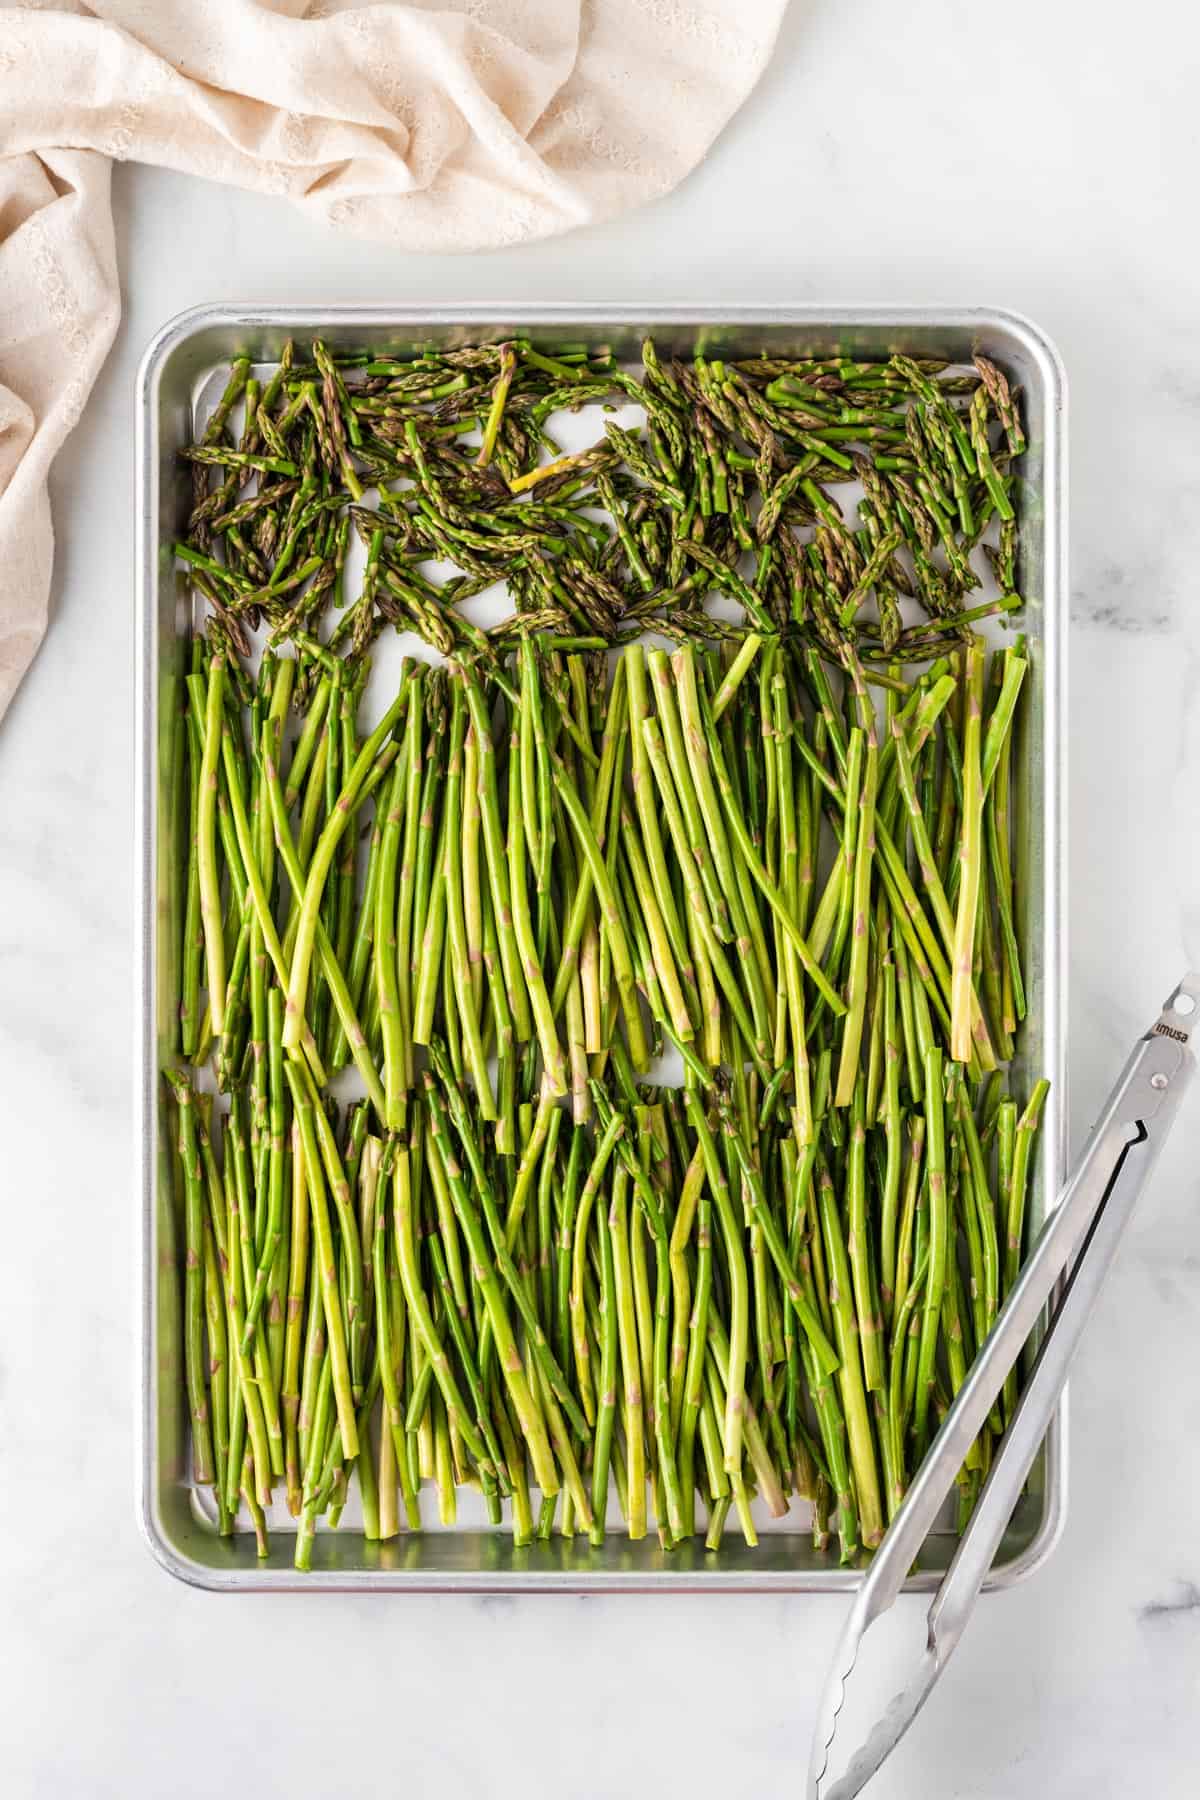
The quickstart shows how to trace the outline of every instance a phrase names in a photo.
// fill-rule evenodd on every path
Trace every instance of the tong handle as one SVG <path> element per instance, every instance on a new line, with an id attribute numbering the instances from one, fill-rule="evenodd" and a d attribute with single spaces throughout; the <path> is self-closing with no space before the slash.
<path id="1" fill-rule="evenodd" d="M 1130 1148 L 1144 1138 L 1133 1158 L 1133 1174 L 1120 1184 L 1123 1223 L 1151 1166 L 1193 1062 L 1185 1033 L 1161 1034 L 1162 1021 L 1136 1045 L 1074 1169 L 912 1483 L 906 1501 L 886 1535 L 858 1596 L 861 1628 L 892 1604 L 935 1521 L 942 1503 L 1012 1369 L 1075 1254 L 1122 1173 Z M 1034 1408 L 1023 1408 L 1027 1433 L 1034 1434 L 1033 1449 L 1015 1486 L 1018 1494 L 1065 1377 L 1065 1367 L 1040 1418 Z M 1081 1288 L 1079 1329 L 1102 1280 L 1103 1270 Z M 963 1536 L 955 1561 L 962 1559 L 974 1540 L 974 1522 Z M 1047 1367 L 1042 1393 L 1052 1384 L 1058 1356 Z M 993 1475 L 1004 1465 L 1009 1430 L 994 1465 Z M 998 1482 L 992 1504 L 998 1508 L 1003 1496 Z M 1023 1454 L 1019 1446 L 1013 1452 L 1012 1469 Z M 1062 1342 L 1068 1362 L 1071 1348 L 1064 1335 Z"/>
<path id="2" fill-rule="evenodd" d="M 1094 1212 L 1022 1394 L 973 1513 L 931 1607 L 929 1640 L 940 1665 L 956 1646 L 987 1575 L 1059 1399 L 1081 1337 L 1115 1257 L 1123 1233 L 1165 1140 L 1195 1063 L 1179 1021 L 1190 1023 L 1195 1001 L 1195 988 L 1186 981 L 1172 994 L 1158 1023 L 1135 1049 L 1058 1212 L 1065 1212 L 1079 1180 L 1091 1168 L 1103 1169 L 1107 1159 L 1101 1147 L 1104 1136 L 1116 1132 L 1128 1137 Z M 1188 997 L 1176 1018 L 1180 993 Z"/>
<path id="3" fill-rule="evenodd" d="M 1060 1398 L 1079 1342 L 1110 1268 L 1137 1197 L 1148 1175 L 1162 1135 L 1143 1137 L 1127 1147 L 1113 1183 L 1079 1251 L 1076 1262 L 1035 1359 L 1034 1365 L 968 1524 L 930 1608 L 930 1644 L 940 1666 L 948 1658 L 960 1638 L 982 1588 Z"/>

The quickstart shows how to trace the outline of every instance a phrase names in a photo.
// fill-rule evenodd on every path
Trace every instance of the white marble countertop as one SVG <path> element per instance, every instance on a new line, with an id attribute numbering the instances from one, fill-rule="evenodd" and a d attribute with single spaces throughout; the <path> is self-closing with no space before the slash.
<path id="1" fill-rule="evenodd" d="M 118 170 L 115 183 L 126 314 L 117 347 L 55 474 L 55 616 L 50 636 L 0 733 L 0 1139 L 4 1146 L 4 1297 L 0 1307 L 0 1757 L 12 1800 L 207 1795 L 236 1783 L 261 1796 L 331 1791 L 613 1800 L 635 1792 L 799 1792 L 816 1688 L 844 1612 L 838 1599 L 401 1599 L 207 1596 L 174 1584 L 150 1561 L 133 1520 L 135 1213 L 131 1136 L 134 371 L 144 343 L 166 317 L 196 302 L 469 299 L 936 301 L 1005 305 L 1030 314 L 1057 340 L 1071 376 L 1070 1059 L 1073 1142 L 1186 958 L 1180 900 L 1200 794 L 1200 605 L 1200 262 L 1194 226 L 1199 31 L 1193 9 L 1167 0 L 1061 9 L 1027 0 L 994 9 L 798 0 L 761 88 L 684 189 L 639 216 L 529 250 L 471 259 L 412 260 L 322 233 L 280 204 L 141 169 Z M 1084 1346 L 1073 1387 L 1069 1525 L 1049 1566 L 1018 1591 L 987 1600 L 933 1702 L 871 1792 L 881 1800 L 1194 1795 L 1200 1738 L 1200 1495 L 1198 1093 L 1191 1098 Z"/>

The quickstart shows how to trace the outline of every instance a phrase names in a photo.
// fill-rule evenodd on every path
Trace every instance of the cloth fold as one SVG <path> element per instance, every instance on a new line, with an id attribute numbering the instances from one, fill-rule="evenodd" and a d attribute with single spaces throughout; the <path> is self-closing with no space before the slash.
<path id="1" fill-rule="evenodd" d="M 342 230 L 418 252 L 459 252 L 519 244 L 603 219 L 668 191 L 694 166 L 755 83 L 771 52 L 785 0 L 434 0 L 362 5 L 346 0 L 98 0 L 94 3 L 0 8 L 0 717 L 45 631 L 53 544 L 46 483 L 52 458 L 77 419 L 120 322 L 108 159 L 140 160 L 284 197 Z"/>

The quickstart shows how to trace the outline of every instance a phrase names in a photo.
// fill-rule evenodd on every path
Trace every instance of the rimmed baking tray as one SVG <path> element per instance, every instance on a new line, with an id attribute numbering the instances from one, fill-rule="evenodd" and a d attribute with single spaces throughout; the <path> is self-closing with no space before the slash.
<path id="1" fill-rule="evenodd" d="M 464 1517 L 457 1529 L 432 1528 L 382 1544 L 368 1542 L 352 1524 L 318 1534 L 311 1573 L 293 1571 L 291 1533 L 273 1529 L 271 1557 L 260 1562 L 250 1532 L 222 1539 L 190 1478 L 181 1362 L 180 1273 L 160 1069 L 176 1002 L 172 921 L 178 901 L 170 842 L 170 719 L 192 604 L 170 551 L 189 507 L 190 479 L 176 452 L 191 439 L 215 380 L 239 353 L 269 366 L 290 336 L 395 353 L 520 336 L 549 345 L 564 339 L 605 345 L 633 361 L 647 332 L 663 354 L 886 357 L 897 351 L 964 362 L 982 350 L 1021 387 L 1029 447 L 1019 467 L 1019 578 L 1031 655 L 1027 805 L 1022 810 L 1030 901 L 1020 922 L 1030 1007 L 1016 1073 L 1022 1085 L 1043 1072 L 1052 1082 L 1031 1203 L 1033 1230 L 1061 1182 L 1065 1112 L 1063 1084 L 1064 642 L 1066 509 L 1065 376 L 1056 349 L 1033 324 L 1013 314 L 985 309 L 786 306 L 738 307 L 471 304 L 420 307 L 200 307 L 171 320 L 148 346 L 138 377 L 137 894 L 135 1129 L 141 1215 L 138 1518 L 152 1551 L 169 1572 L 195 1585 L 219 1590 L 512 1591 L 814 1591 L 850 1589 L 859 1575 L 814 1549 L 799 1505 L 751 1550 L 728 1532 L 716 1555 L 697 1545 L 666 1553 L 650 1538 L 634 1544 L 612 1535 L 602 1549 L 559 1538 L 515 1550 L 508 1532 Z M 1010 1585 L 1035 1570 L 1052 1550 L 1066 1517 L 1065 1410 L 1060 1407 L 998 1555 L 989 1586 Z M 947 1566 L 956 1539 L 949 1530 L 931 1537 L 911 1586 L 934 1587 Z"/>

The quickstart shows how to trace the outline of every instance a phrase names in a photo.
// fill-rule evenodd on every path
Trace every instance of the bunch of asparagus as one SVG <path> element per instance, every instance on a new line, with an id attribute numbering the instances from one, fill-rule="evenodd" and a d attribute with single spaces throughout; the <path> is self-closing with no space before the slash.
<path id="1" fill-rule="evenodd" d="M 793 1492 L 811 1502 L 814 1538 L 850 1560 L 876 1544 L 1018 1269 L 1029 1165 L 1046 1084 L 1019 1102 L 1004 1074 L 1026 1009 L 1012 808 L 1027 657 L 1020 637 L 988 659 L 973 627 L 982 612 L 1014 608 L 1011 480 L 1003 461 L 1021 443 L 1014 401 L 996 370 L 940 383 L 918 364 L 670 366 L 645 353 L 650 448 L 627 432 L 561 467 L 526 466 L 563 397 L 600 399 L 631 379 L 587 354 L 502 346 L 399 365 L 350 359 L 358 384 L 317 344 L 311 369 L 289 357 L 261 395 L 239 369 L 193 460 L 201 473 L 186 560 L 211 612 L 193 644 L 178 717 L 177 814 L 186 821 L 178 1056 L 166 1074 L 177 1121 L 185 1243 L 185 1368 L 196 1482 L 213 1486 L 223 1533 L 245 1504 L 266 1554 L 265 1506 L 283 1482 L 303 1568 L 321 1515 L 336 1523 L 356 1469 L 368 1537 L 419 1526 L 421 1482 L 433 1479 L 443 1522 L 469 1482 L 522 1544 L 556 1529 L 603 1542 L 611 1478 L 631 1537 L 653 1525 L 667 1548 L 693 1536 L 699 1498 L 715 1550 L 731 1507 L 753 1543 L 752 1497 L 780 1515 Z M 391 705 L 363 739 L 357 723 L 373 637 L 387 623 L 423 630 L 447 664 L 405 663 Z M 491 635 L 468 623 L 457 603 L 484 578 L 505 577 L 519 610 Z M 971 548 L 993 512 L 1001 600 L 967 609 Z M 865 495 L 852 533 L 820 485 L 853 440 Z M 959 1484 L 965 1518 L 1015 1400 L 1010 1390 L 967 1459 Z M 371 518 L 362 593 L 339 612 L 339 543 Z M 436 588 L 416 565 L 451 551 L 482 566 Z M 474 474 L 455 446 L 483 389 Z M 822 442 L 796 456 L 764 408 Z M 705 610 L 710 588 L 742 602 L 740 627 Z M 362 1097 L 338 1108 L 329 1086 L 349 1066 Z M 754 572 L 739 573 L 741 515 L 759 548 Z M 247 632 L 266 623 L 271 641 L 252 675 Z M 898 594 L 920 597 L 927 622 L 904 626 Z M 677 641 L 674 654 L 637 641 L 648 622 Z M 664 1053 L 677 1058 L 682 1087 L 655 1085 Z M 247 420 L 236 450 L 223 435 L 240 400 Z M 523 501 L 539 474 L 556 501 Z M 361 508 L 369 478 L 382 511 Z"/>
<path id="2" fill-rule="evenodd" d="M 651 629 L 670 637 L 739 638 L 746 627 L 714 617 L 705 598 L 719 593 L 761 634 L 796 632 L 835 656 L 852 640 L 862 661 L 920 661 L 962 641 L 979 619 L 1018 607 L 1013 461 L 1025 448 L 1017 401 L 1001 371 L 981 355 L 969 375 L 932 360 L 661 360 L 647 339 L 641 378 L 577 344 L 543 354 L 524 341 L 420 354 L 404 361 L 332 353 L 317 341 L 311 363 L 297 363 L 291 344 L 265 388 L 240 358 L 200 441 L 189 449 L 195 491 L 187 538 L 176 545 L 211 613 L 210 633 L 246 657 L 258 625 L 302 648 L 331 607 L 340 612 L 327 643 L 356 663 L 385 626 L 416 631 L 443 653 L 495 660 L 499 644 L 530 631 L 618 644 Z M 591 448 L 563 456 L 549 428 L 556 415 L 596 405 L 640 407 L 646 436 L 611 421 Z M 502 581 L 515 609 L 485 634 L 463 612 L 463 602 Z M 344 577 L 351 528 L 368 548 L 360 594 L 346 605 Z M 963 606 L 982 578 L 970 559 L 981 545 L 1001 590 L 995 600 Z M 853 530 L 831 489 L 847 483 L 863 488 Z M 903 598 L 916 600 L 928 617 L 905 626 Z M 237 445 L 223 440 L 239 407 L 245 419 Z M 453 564 L 457 573 L 437 583 L 429 563 Z"/>

